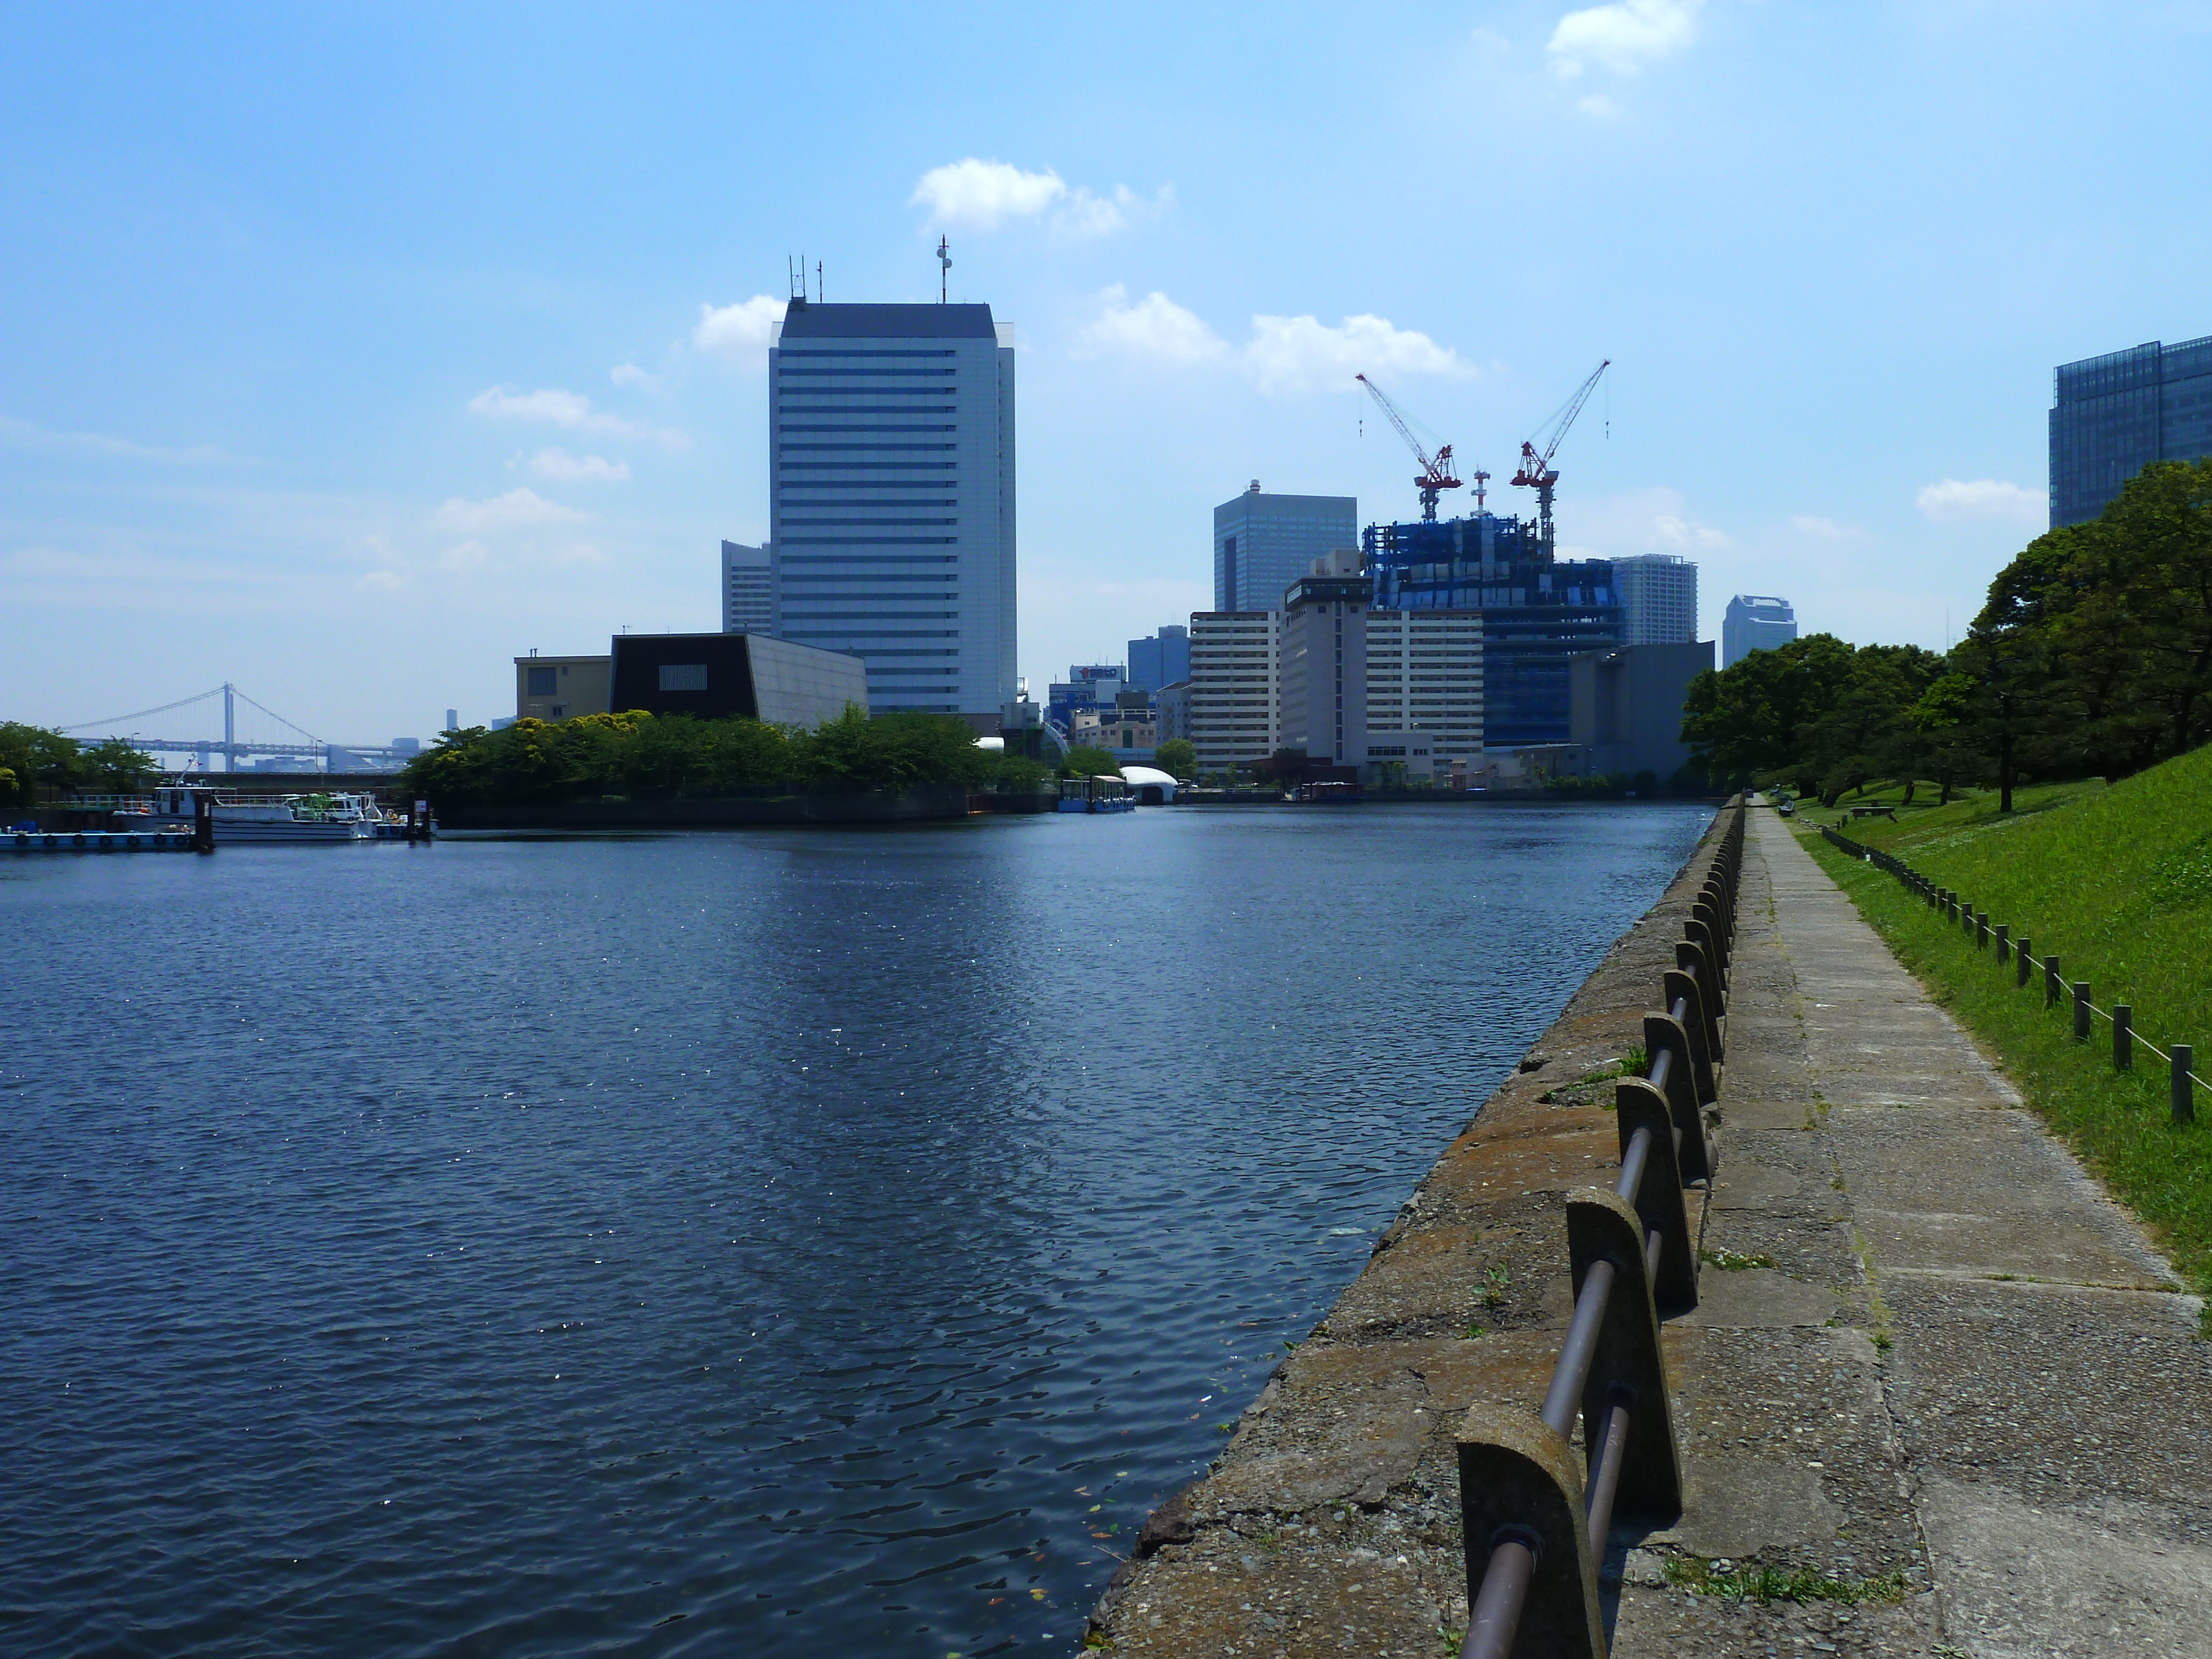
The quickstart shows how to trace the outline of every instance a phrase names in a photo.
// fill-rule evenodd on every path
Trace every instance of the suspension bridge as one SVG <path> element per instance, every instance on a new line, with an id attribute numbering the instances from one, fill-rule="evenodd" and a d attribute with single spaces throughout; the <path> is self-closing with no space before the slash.
<path id="1" fill-rule="evenodd" d="M 289 758 L 302 763 L 298 769 L 344 771 L 382 769 L 401 766 L 420 750 L 410 739 L 386 744 L 362 744 L 326 741 L 227 684 L 159 707 L 62 728 L 64 734 L 80 738 L 118 738 L 148 753 L 192 756 L 199 770 L 210 771 L 219 757 L 226 771 L 240 771 L 242 758 Z M 211 726 L 216 699 L 221 704 L 222 737 L 149 737 L 137 723 L 166 715 L 170 730 Z M 240 733 L 240 703 L 247 708 L 246 733 Z"/>

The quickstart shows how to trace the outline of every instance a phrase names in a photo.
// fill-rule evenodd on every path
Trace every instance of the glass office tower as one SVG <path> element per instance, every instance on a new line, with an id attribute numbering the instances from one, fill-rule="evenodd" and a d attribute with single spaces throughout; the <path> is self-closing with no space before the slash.
<path id="1" fill-rule="evenodd" d="M 772 565 L 778 634 L 787 639 L 864 658 L 872 709 L 960 714 L 994 732 L 1003 705 L 1016 696 L 1014 354 L 985 304 L 820 304 L 793 300 L 769 356 Z"/>
<path id="2" fill-rule="evenodd" d="M 1312 560 L 1330 552 L 1358 546 L 1357 498 L 1265 494 L 1255 479 L 1245 493 L 1214 509 L 1214 611 L 1223 612 L 1280 610 L 1289 585 L 1308 574 Z"/>
<path id="3" fill-rule="evenodd" d="M 2054 405 L 2049 414 L 2050 523 L 2053 528 L 2094 520 L 2134 475 L 2155 460 L 2194 461 L 2212 454 L 2212 336 L 2167 347 L 2158 342 L 2058 367 L 2054 372 Z"/>

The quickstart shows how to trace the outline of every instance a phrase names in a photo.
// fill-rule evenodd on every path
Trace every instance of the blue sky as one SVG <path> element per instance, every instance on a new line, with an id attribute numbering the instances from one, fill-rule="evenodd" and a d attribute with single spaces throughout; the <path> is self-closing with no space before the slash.
<path id="1" fill-rule="evenodd" d="M 1615 367 L 1558 456 L 1562 550 L 1696 556 L 1707 633 L 1730 592 L 1783 593 L 1810 630 L 1941 646 L 2043 518 L 2051 366 L 2145 340 L 2212 333 L 2204 158 L 2212 153 L 2212 5 L 1803 4 L 1626 0 L 1623 3 L 1115 9 L 353 7 L 15 9 L 0 67 L 0 716 L 65 724 L 164 702 L 227 678 L 327 738 L 379 741 L 508 711 L 514 653 L 600 649 L 615 629 L 715 627 L 717 543 L 766 529 L 763 327 L 802 252 L 836 301 L 933 298 L 937 234 L 952 238 L 954 298 L 987 301 L 1019 331 L 1021 666 L 1035 685 L 1210 601 L 1210 508 L 1245 485 L 1358 495 L 1362 519 L 1413 515 L 1412 465 L 1351 380 L 1363 368 L 1495 481 L 1496 510 L 1518 444 L 1602 356 Z"/>

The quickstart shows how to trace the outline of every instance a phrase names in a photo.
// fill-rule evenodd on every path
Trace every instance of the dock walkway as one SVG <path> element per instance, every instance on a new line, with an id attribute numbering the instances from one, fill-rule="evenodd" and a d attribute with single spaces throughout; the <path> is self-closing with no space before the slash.
<path id="1" fill-rule="evenodd" d="M 1614 1655 L 1924 1653 L 1988 1659 L 2212 1655 L 2212 1346 L 2197 1337 L 2198 1305 L 2135 1224 L 2021 1107 L 2018 1098 L 1772 812 L 1754 810 L 1744 867 L 1721 1132 L 1724 1151 L 1705 1233 L 1702 1308 L 1685 1325 L 1716 1324 L 1682 1371 L 1690 1504 L 1683 1523 L 1627 1555 Z M 1660 1545 L 1707 1557 L 1811 1553 L 1841 1583 L 1905 1574 L 1901 1601 L 1735 1601 L 1667 1585 Z"/>

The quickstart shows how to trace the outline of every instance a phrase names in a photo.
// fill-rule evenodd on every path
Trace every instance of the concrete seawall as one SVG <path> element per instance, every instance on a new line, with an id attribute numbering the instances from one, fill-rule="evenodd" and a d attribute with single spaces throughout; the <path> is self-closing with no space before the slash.
<path id="1" fill-rule="evenodd" d="M 1911 976 L 1771 811 L 1753 810 L 1741 872 L 1711 1191 L 1688 1194 L 1703 1265 L 1695 1310 L 1667 1320 L 1662 1337 L 1684 1491 L 1680 1517 L 1616 1516 L 1601 1575 L 1601 1607 L 1612 1659 L 1824 1653 L 1952 1659 L 2129 1659 L 2212 1652 L 2212 1346 L 2198 1331 L 2203 1309 L 2132 1219 L 2025 1109 L 2014 1088 Z M 1283 1363 L 1208 1475 L 1156 1511 L 1093 1618 L 1092 1645 L 1141 1656 L 1453 1655 L 1468 1619 L 1454 1438 L 1471 1405 L 1531 1407 L 1545 1390 L 1569 1313 L 1565 1189 L 1609 1182 L 1619 1165 L 1603 1063 L 1637 1043 L 1691 896 L 1680 879 L 1612 952 L 1437 1165 L 1314 1334 Z M 1521 1653 L 1559 1652 L 1523 1626 Z"/>
<path id="2" fill-rule="evenodd" d="M 1527 1404 L 1542 1395 L 1572 1302 L 1564 1197 L 1568 1188 L 1610 1180 L 1619 1161 L 1609 1073 L 1643 1041 L 1643 1026 L 1695 896 L 1692 860 L 1656 904 L 1612 950 L 1409 1199 L 1361 1273 L 1249 1408 L 1212 1472 L 1155 1510 L 1093 1615 L 1091 1644 L 1134 1655 L 1443 1654 L 1468 1617 L 1453 1431 L 1478 1401 Z M 1703 1226 L 1704 1194 L 1689 1194 L 1693 1231 Z"/>

